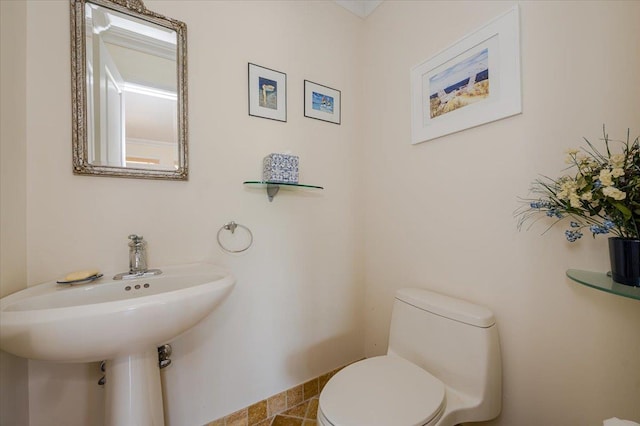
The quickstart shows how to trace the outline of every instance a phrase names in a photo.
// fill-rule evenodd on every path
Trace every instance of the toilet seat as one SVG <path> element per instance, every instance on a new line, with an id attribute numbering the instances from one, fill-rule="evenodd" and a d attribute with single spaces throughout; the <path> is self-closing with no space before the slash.
<path id="1" fill-rule="evenodd" d="M 423 369 L 397 356 L 379 356 L 352 364 L 338 372 L 325 386 L 320 396 L 318 417 L 334 426 L 423 426 L 439 417 L 445 406 L 445 388 L 442 382 Z"/>

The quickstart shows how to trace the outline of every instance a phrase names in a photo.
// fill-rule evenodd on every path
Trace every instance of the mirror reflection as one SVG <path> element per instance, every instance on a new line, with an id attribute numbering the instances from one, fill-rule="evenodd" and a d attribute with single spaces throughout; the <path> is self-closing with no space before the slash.
<path id="1" fill-rule="evenodd" d="M 76 65 L 76 69 L 84 68 L 82 79 L 73 86 L 78 90 L 84 86 L 82 95 L 76 94 L 74 100 L 85 99 L 78 105 L 77 117 L 84 117 L 86 126 L 77 125 L 74 143 L 82 145 L 74 149 L 74 172 L 81 174 L 99 174 L 123 176 L 175 179 L 186 179 L 186 83 L 181 80 L 185 74 L 186 48 L 184 24 L 143 9 L 142 2 L 137 1 L 138 9 L 133 9 L 127 0 L 76 0 L 76 28 L 82 37 L 77 57 L 85 63 Z"/>

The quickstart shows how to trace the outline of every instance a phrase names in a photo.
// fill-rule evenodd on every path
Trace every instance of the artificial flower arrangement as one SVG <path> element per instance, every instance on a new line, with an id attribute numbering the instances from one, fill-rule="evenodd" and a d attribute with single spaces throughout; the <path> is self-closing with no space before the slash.
<path id="1" fill-rule="evenodd" d="M 639 137 L 631 142 L 628 131 L 626 141 L 613 141 L 603 130 L 604 136 L 605 153 L 601 153 L 585 138 L 588 148 L 574 149 L 568 151 L 566 161 L 573 172 L 556 179 L 544 177 L 533 182 L 531 193 L 537 194 L 537 198 L 524 200 L 526 205 L 517 212 L 519 230 L 528 221 L 541 214 L 556 220 L 551 225 L 565 219 L 569 219 L 569 228 L 564 232 L 568 241 L 574 242 L 582 237 L 586 227 L 595 236 L 599 234 L 611 234 L 621 238 L 640 239 L 640 154 Z"/>

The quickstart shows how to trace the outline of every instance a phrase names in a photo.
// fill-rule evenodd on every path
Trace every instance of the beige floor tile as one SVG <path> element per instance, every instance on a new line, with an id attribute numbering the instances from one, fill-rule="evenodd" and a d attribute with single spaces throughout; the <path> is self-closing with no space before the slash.
<path id="1" fill-rule="evenodd" d="M 231 414 L 225 418 L 225 426 L 248 426 L 248 412 L 247 407 L 236 412 Z"/>
<path id="2" fill-rule="evenodd" d="M 314 420 L 317 419 L 317 415 L 319 400 L 318 398 L 314 398 L 309 401 L 309 405 L 305 418 Z"/>
<path id="3" fill-rule="evenodd" d="M 307 400 L 317 395 L 318 395 L 318 378 L 311 380 L 303 384 L 303 394 L 304 400 Z"/>
<path id="4" fill-rule="evenodd" d="M 274 419 L 272 426 L 302 426 L 303 420 L 303 419 L 296 418 L 283 416 L 281 415 L 277 415 Z"/>
<path id="5" fill-rule="evenodd" d="M 299 385 L 295 387 L 287 390 L 287 407 L 289 408 L 294 407 L 304 401 L 303 396 L 303 385 Z"/>
<path id="6" fill-rule="evenodd" d="M 259 423 L 267 419 L 267 399 L 259 402 L 248 407 L 248 425 L 251 426 Z"/>
<path id="7" fill-rule="evenodd" d="M 309 403 L 308 401 L 305 402 L 300 404 L 295 407 L 291 408 L 281 414 L 288 416 L 304 418 L 307 412 Z"/>
<path id="8" fill-rule="evenodd" d="M 287 409 L 286 395 L 286 391 L 271 397 L 267 399 L 267 405 L 268 417 L 271 417 L 282 412 Z"/>

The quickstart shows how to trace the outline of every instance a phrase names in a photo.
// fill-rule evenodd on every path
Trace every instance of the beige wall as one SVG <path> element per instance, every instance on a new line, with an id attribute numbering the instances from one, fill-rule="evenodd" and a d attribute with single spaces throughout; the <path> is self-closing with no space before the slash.
<path id="1" fill-rule="evenodd" d="M 0 2 L 1 34 L 1 67 L 0 80 L 1 88 L 0 109 L 0 153 L 0 205 L 1 211 L 0 230 L 2 237 L 0 241 L 0 296 L 4 296 L 26 287 L 26 181 L 27 177 L 26 162 L 26 80 L 25 76 L 26 66 L 26 2 L 20 1 Z"/>
<path id="2" fill-rule="evenodd" d="M 563 168 L 563 150 L 580 144 L 581 135 L 597 139 L 603 122 L 615 137 L 638 123 L 640 89 L 634 73 L 640 66 L 638 52 L 639 2 L 521 2 L 524 114 L 414 146 L 410 145 L 409 69 L 508 8 L 509 2 L 385 2 L 364 22 L 329 2 L 257 2 L 145 1 L 150 9 L 186 21 L 189 31 L 190 181 L 162 182 L 75 176 L 71 175 L 70 92 L 68 5 L 66 1 L 28 1 L 26 8 L 26 77 L 16 90 L 26 92 L 26 112 L 13 129 L 27 144 L 18 144 L 13 165 L 27 176 L 5 185 L 5 73 L 7 69 L 4 2 L 2 28 L 2 224 L 7 214 L 16 215 L 19 233 L 1 244 L 27 242 L 15 272 L 31 285 L 92 265 L 108 273 L 127 269 L 127 235 L 136 231 L 148 239 L 151 266 L 206 259 L 231 267 L 239 280 L 231 297 L 203 323 L 174 343 L 173 366 L 163 373 L 169 425 L 200 425 L 362 356 L 385 352 L 391 303 L 395 288 L 413 286 L 427 287 L 488 305 L 496 313 L 501 333 L 504 362 L 504 413 L 494 425 L 596 425 L 609 416 L 640 420 L 639 400 L 640 314 L 637 302 L 584 288 L 564 278 L 566 268 L 606 270 L 606 239 L 567 244 L 559 227 L 540 237 L 541 229 L 518 234 L 512 213 L 537 173 L 553 175 Z M 96 382 L 100 375 L 97 365 L 64 365 L 29 361 L 30 424 L 100 425 L 103 395 Z M 287 124 L 247 116 L 247 61 L 288 73 L 288 120 Z M 260 161 L 267 153 L 289 149 L 301 156 L 301 181 L 326 187 L 318 193 L 281 192 L 271 204 L 264 193 L 243 187 L 240 182 L 260 176 Z M 338 126 L 302 117 L 303 82 L 304 78 L 342 90 L 343 125 Z M 226 256 L 215 244 L 215 232 L 230 219 L 251 227 L 256 239 L 251 251 L 239 256 Z M 5 190 L 27 200 L 7 208 Z M 3 295 L 21 287 L 8 287 L 2 278 Z M 15 18 L 24 25 L 24 11 Z M 3 374 L 2 392 L 8 388 Z"/>
<path id="3" fill-rule="evenodd" d="M 26 287 L 26 177 L 26 105 L 25 101 L 26 87 L 25 71 L 26 67 L 26 3 L 22 1 L 1 2 L 0 9 L 0 91 L 2 95 L 0 101 L 0 298 Z M 28 421 L 28 384 L 27 361 L 0 351 L 0 425 L 26 425 Z"/>
<path id="4" fill-rule="evenodd" d="M 410 69 L 509 8 L 513 2 L 446 2 L 385 1 L 365 23 L 365 88 L 366 117 L 363 126 L 366 145 L 363 156 L 365 204 L 366 355 L 382 354 L 387 344 L 388 323 L 394 289 L 404 286 L 426 287 L 488 305 L 495 313 L 501 334 L 504 370 L 504 407 L 502 417 L 491 424 L 510 426 L 569 425 L 597 425 L 612 416 L 640 421 L 640 355 L 640 302 L 588 289 L 565 278 L 566 269 L 608 270 L 606 237 L 593 241 L 589 235 L 574 246 L 564 240 L 562 227 L 554 228 L 543 236 L 544 224 L 529 232 L 517 232 L 513 211 L 519 206 L 517 196 L 526 196 L 529 184 L 539 173 L 554 176 L 564 168 L 564 149 L 580 146 L 582 135 L 597 141 L 605 122 L 612 137 L 623 138 L 630 126 L 634 135 L 640 134 L 640 85 L 636 82 L 640 62 L 639 43 L 640 2 L 520 2 L 523 114 L 414 146 L 410 145 Z"/>
<path id="5" fill-rule="evenodd" d="M 168 422 L 172 425 L 201 425 L 363 356 L 362 312 L 364 290 L 360 277 L 358 209 L 361 116 L 359 98 L 361 28 L 359 19 L 331 2 L 282 2 L 144 1 L 148 8 L 188 23 L 189 83 L 190 174 L 188 183 L 75 176 L 71 173 L 71 125 L 68 1 L 29 1 L 28 5 L 27 100 L 28 156 L 28 279 L 30 286 L 88 266 L 114 273 L 128 268 L 127 234 L 138 233 L 147 239 L 151 267 L 206 259 L 230 267 L 238 279 L 232 295 L 202 324 L 174 343 L 173 365 L 164 372 Z M 58 424 L 85 426 L 101 424 L 103 395 L 96 383 L 100 375 L 97 365 L 60 365 L 30 360 L 31 426 Z M 247 116 L 247 67 L 248 61 L 287 73 L 288 93 L 288 123 Z M 243 187 L 242 181 L 260 178 L 262 158 L 269 153 L 289 150 L 300 156 L 300 181 L 326 187 L 322 192 L 283 191 L 269 204 L 265 191 Z M 303 83 L 304 78 L 342 90 L 342 126 L 303 117 Z M 247 254 L 232 256 L 223 253 L 216 244 L 216 231 L 230 219 L 250 227 L 256 240 Z"/>

